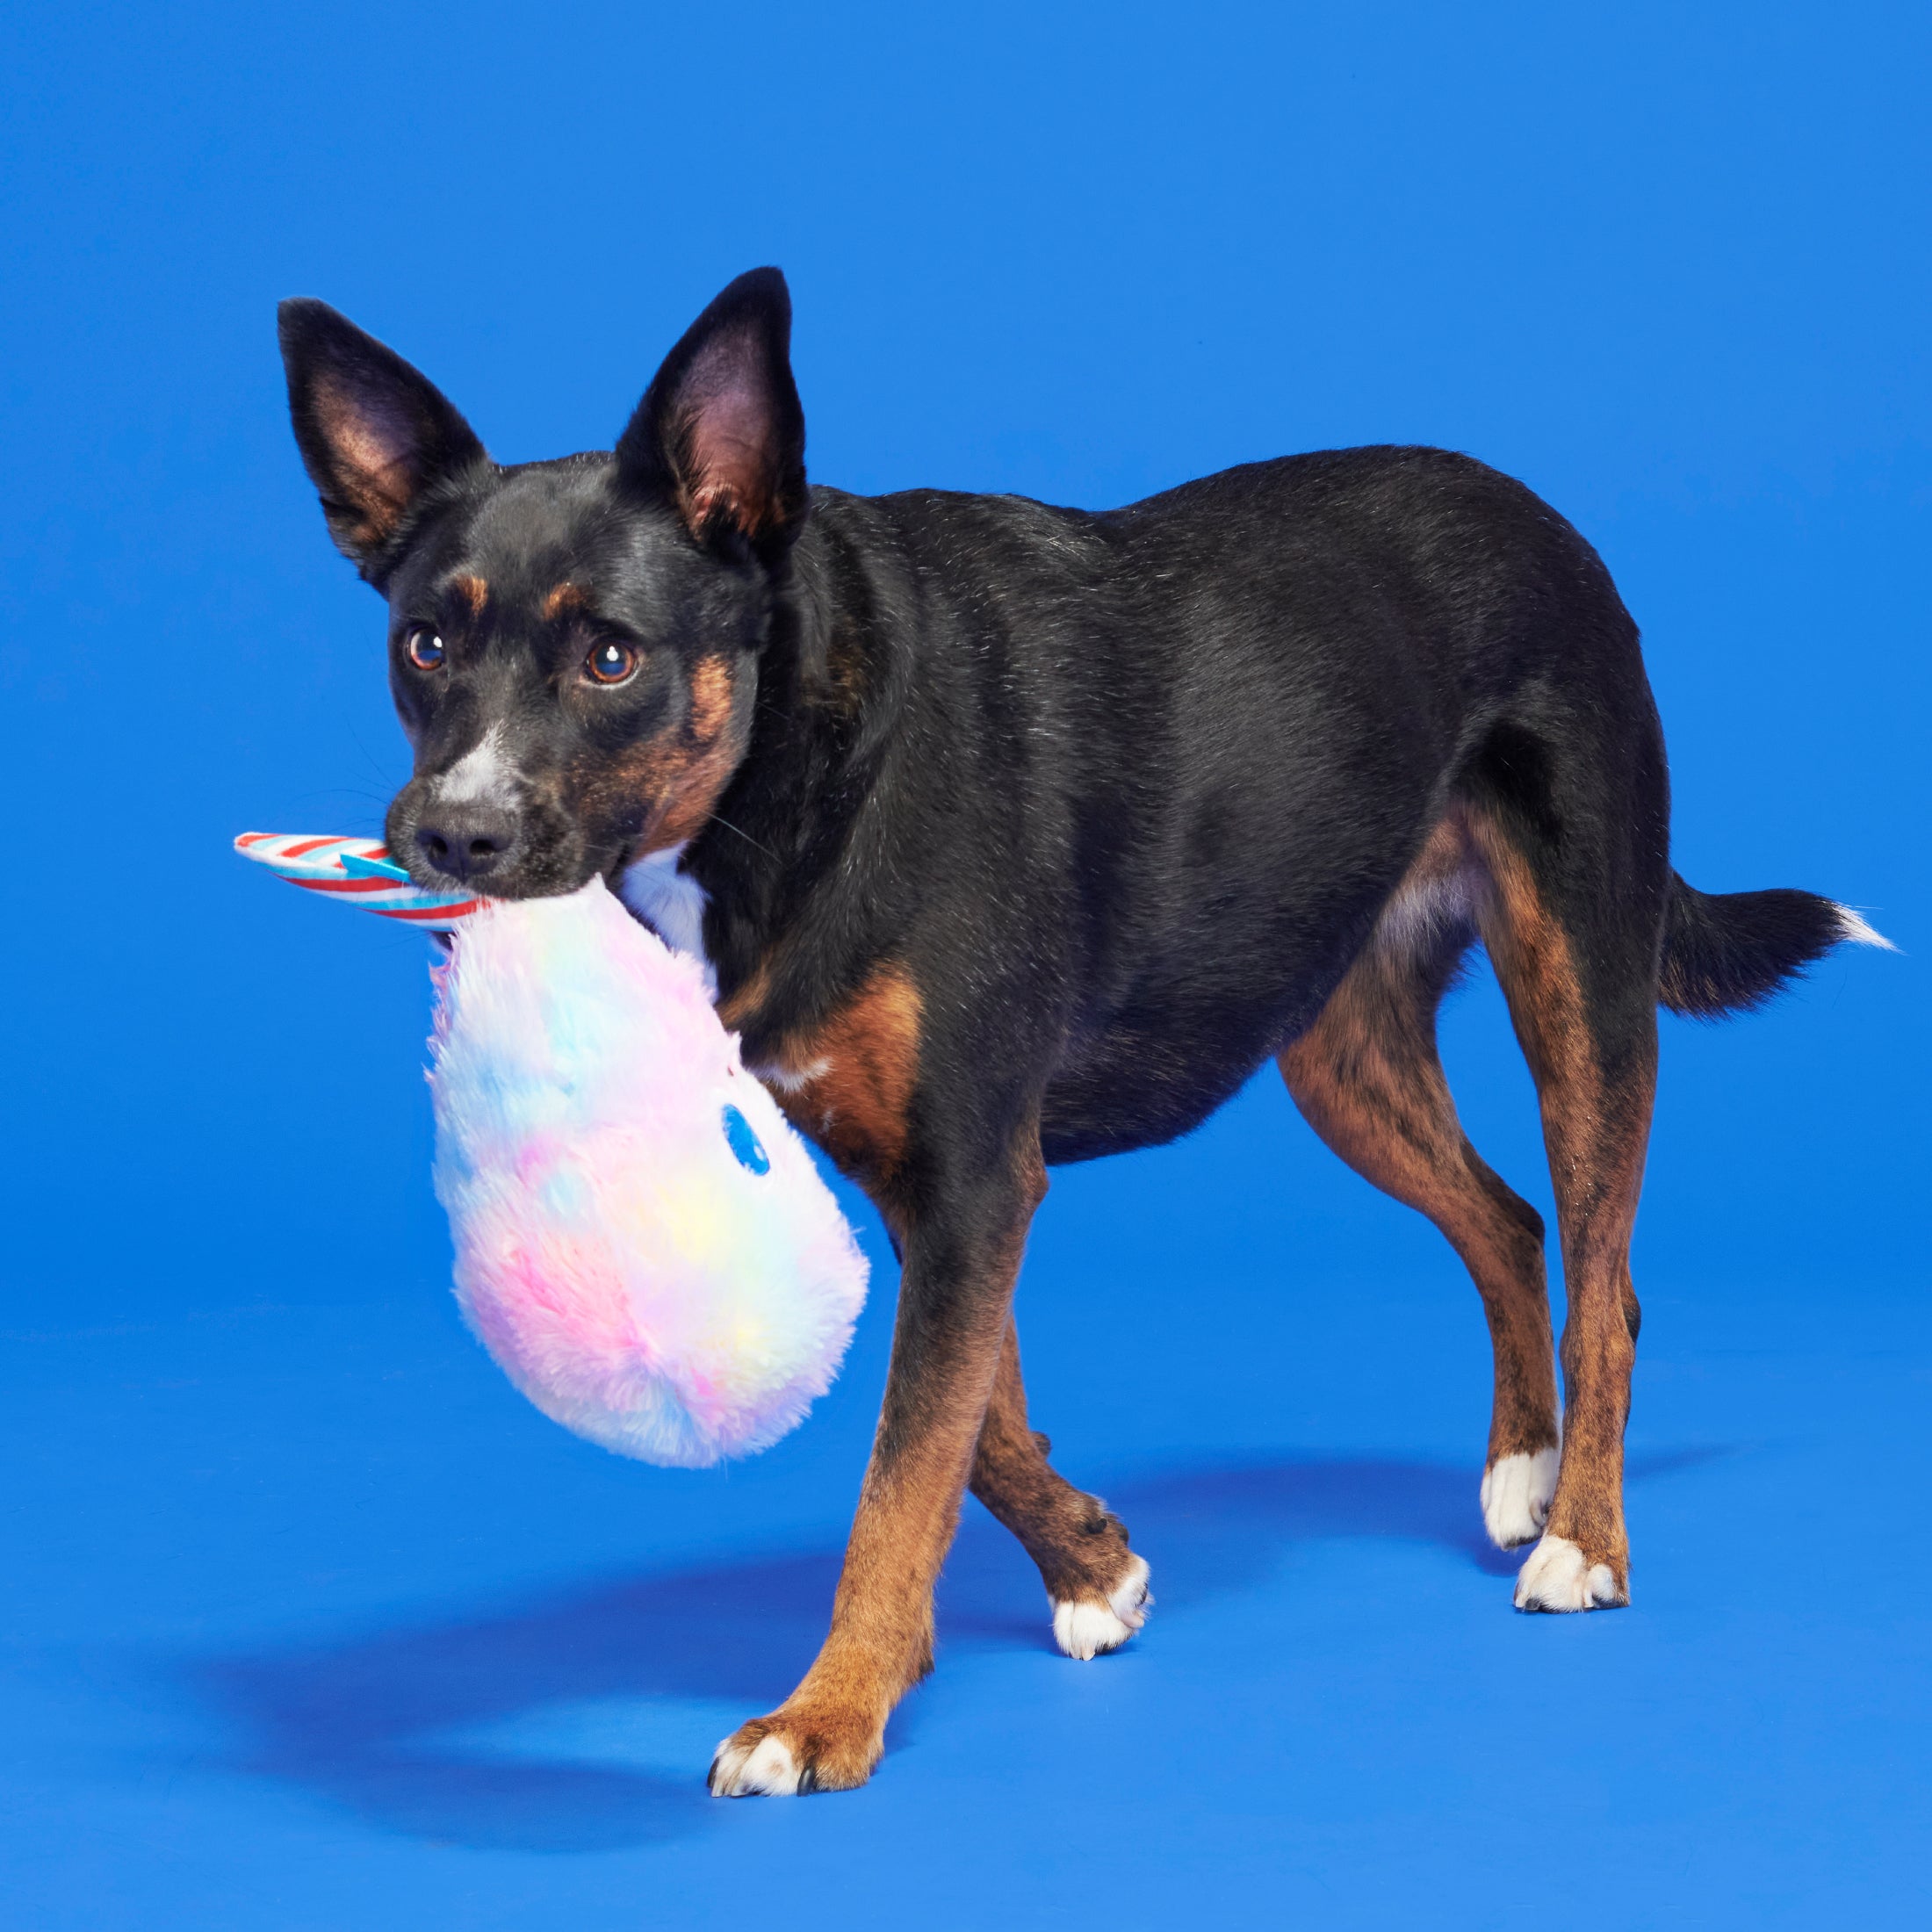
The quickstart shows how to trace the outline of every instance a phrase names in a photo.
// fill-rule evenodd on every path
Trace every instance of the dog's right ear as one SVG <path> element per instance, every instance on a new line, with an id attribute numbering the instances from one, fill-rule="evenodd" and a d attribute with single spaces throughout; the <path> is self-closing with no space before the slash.
<path id="1" fill-rule="evenodd" d="M 632 488 L 669 499 L 696 542 L 741 542 L 770 561 L 790 545 L 808 514 L 803 412 L 789 364 L 790 302 L 784 278 L 775 267 L 742 274 L 718 295 L 667 357 L 616 447 L 621 472 Z"/>
<path id="2" fill-rule="evenodd" d="M 460 414 L 419 371 L 321 300 L 295 298 L 279 305 L 278 324 L 293 429 L 306 467 L 319 493 L 331 537 L 366 578 L 380 588 L 395 537 L 427 490 L 468 467 L 489 461 L 481 443 Z"/>

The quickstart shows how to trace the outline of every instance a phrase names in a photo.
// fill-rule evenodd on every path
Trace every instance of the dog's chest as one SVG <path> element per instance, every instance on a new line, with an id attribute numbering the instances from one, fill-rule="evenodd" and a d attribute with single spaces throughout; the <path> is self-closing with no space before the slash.
<path id="1" fill-rule="evenodd" d="M 626 869 L 619 879 L 619 895 L 628 910 L 654 930 L 669 948 L 695 958 L 703 968 L 708 991 L 715 1002 L 717 991 L 716 970 L 703 947 L 703 918 L 708 897 L 698 883 L 679 869 L 685 847 L 681 844 L 640 858 Z"/>
<path id="2" fill-rule="evenodd" d="M 841 1170 L 876 1186 L 888 1181 L 904 1158 L 912 1092 L 917 1081 L 923 1005 L 917 987 L 899 968 L 882 968 L 809 1031 L 787 1035 L 766 1060 L 746 1062 L 747 1068 L 772 1093 L 797 1127 L 825 1150 Z M 629 910 L 653 929 L 667 945 L 699 961 L 714 1002 L 717 995 L 717 970 L 704 949 L 703 921 L 709 898 L 701 885 L 681 869 L 681 846 L 651 854 L 628 867 L 619 880 L 619 895 Z"/>

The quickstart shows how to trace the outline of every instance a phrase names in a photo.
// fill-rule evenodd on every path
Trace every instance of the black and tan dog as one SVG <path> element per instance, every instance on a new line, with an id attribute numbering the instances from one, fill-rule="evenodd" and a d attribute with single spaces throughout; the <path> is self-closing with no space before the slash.
<path id="1" fill-rule="evenodd" d="M 1116 1518 L 1055 1472 L 1028 1421 L 1011 1301 L 1049 1165 L 1165 1141 L 1200 1122 L 1272 1055 L 1315 1128 L 1361 1174 L 1435 1221 L 1474 1275 L 1494 1337 L 1496 1395 L 1481 1505 L 1498 1545 L 1535 1544 L 1515 1587 L 1518 1608 L 1576 1611 L 1628 1600 L 1620 1463 L 1639 1311 L 1626 1265 L 1654 1087 L 1657 1006 L 1706 1016 L 1750 1006 L 1839 941 L 1878 938 L 1854 913 L 1793 890 L 1705 897 L 1671 871 L 1665 752 L 1633 622 L 1590 545 L 1523 487 L 1463 457 L 1425 448 L 1366 448 L 1243 466 L 1105 515 L 925 490 L 868 500 L 807 484 L 783 278 L 768 269 L 734 282 L 671 352 L 614 451 L 501 469 L 452 406 L 415 371 L 320 302 L 285 304 L 281 327 L 296 435 L 335 540 L 390 603 L 390 680 L 416 768 L 388 812 L 389 847 L 426 886 L 457 878 L 507 898 L 566 892 L 602 874 L 665 936 L 709 960 L 723 1016 L 796 1122 L 875 1199 L 904 1260 L 889 1382 L 825 1646 L 791 1698 L 721 1745 L 710 1780 L 724 1795 L 852 1787 L 872 1770 L 892 1705 L 931 1665 L 933 1588 L 969 1485 L 1038 1562 L 1062 1648 L 1080 1658 L 1122 1644 L 1143 1622 L 1149 1571 Z M 1463 1138 L 1435 1049 L 1435 1008 L 1460 958 L 1479 938 L 1493 962 L 1539 1092 L 1568 1289 L 1561 1416 L 1539 1219 Z"/>

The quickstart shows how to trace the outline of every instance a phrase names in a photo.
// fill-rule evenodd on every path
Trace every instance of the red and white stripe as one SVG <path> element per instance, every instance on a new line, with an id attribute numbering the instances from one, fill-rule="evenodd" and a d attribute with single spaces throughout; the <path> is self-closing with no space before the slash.
<path id="1" fill-rule="evenodd" d="M 267 867 L 292 883 L 379 915 L 436 931 L 447 930 L 479 911 L 487 901 L 460 891 L 436 892 L 422 890 L 402 876 L 381 840 L 348 837 L 253 833 L 242 833 L 234 842 L 237 853 Z"/>

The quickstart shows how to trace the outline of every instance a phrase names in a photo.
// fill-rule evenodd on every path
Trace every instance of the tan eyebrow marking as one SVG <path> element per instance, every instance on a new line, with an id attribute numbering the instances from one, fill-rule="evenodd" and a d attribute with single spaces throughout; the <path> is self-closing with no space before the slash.
<path id="1" fill-rule="evenodd" d="M 577 585 L 566 581 L 557 585 L 546 595 L 541 606 L 541 614 L 545 620 L 554 620 L 568 609 L 582 609 L 586 602 L 585 594 Z"/>
<path id="2" fill-rule="evenodd" d="M 478 575 L 458 575 L 451 580 L 450 588 L 466 603 L 472 616 L 480 616 L 487 600 L 488 588 L 486 580 Z"/>

